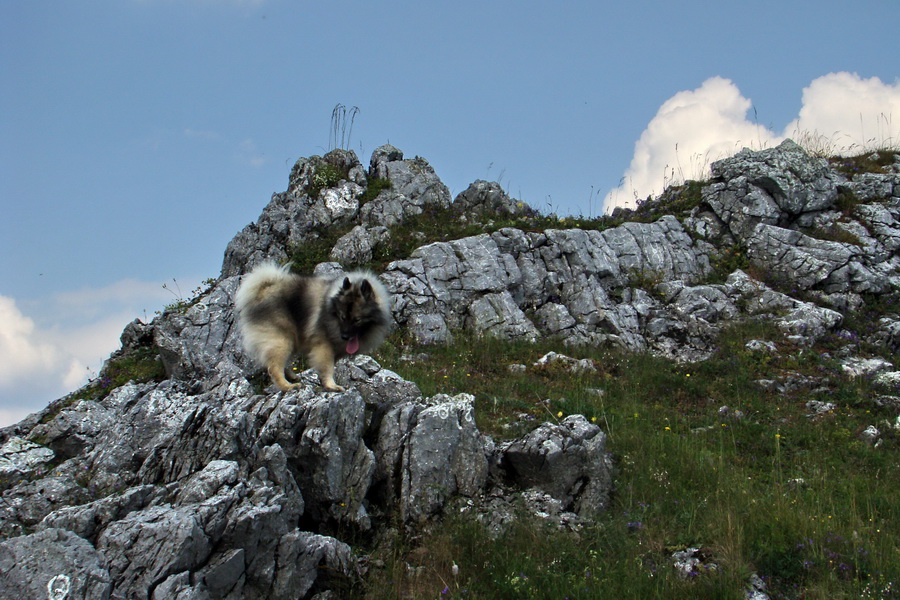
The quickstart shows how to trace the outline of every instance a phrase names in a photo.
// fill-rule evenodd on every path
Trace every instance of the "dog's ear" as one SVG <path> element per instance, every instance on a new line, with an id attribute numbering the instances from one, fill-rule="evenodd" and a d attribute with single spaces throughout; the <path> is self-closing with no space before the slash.
<path id="1" fill-rule="evenodd" d="M 371 284 L 368 279 L 363 279 L 360 285 L 360 290 L 362 295 L 364 299 L 369 300 L 374 299 L 374 290 Z"/>

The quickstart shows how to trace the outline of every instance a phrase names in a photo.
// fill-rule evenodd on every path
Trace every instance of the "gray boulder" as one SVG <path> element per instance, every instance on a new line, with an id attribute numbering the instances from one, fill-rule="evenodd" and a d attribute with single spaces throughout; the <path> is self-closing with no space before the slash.
<path id="1" fill-rule="evenodd" d="M 114 594 L 129 597 L 146 597 L 147 593 L 173 573 L 195 569 L 204 563 L 212 551 L 212 544 L 193 511 L 185 509 L 180 510 L 165 506 L 156 506 L 141 512 L 131 514 L 107 527 L 98 539 L 97 550 L 109 560 L 109 575 L 115 583 Z"/>
<path id="2" fill-rule="evenodd" d="M 70 532 L 60 529 L 48 529 L 37 533 L 0 541 L 0 597 L 7 598 L 62 600 L 105 600 L 110 598 L 113 590 L 113 581 L 104 556 L 87 541 Z"/>
<path id="3" fill-rule="evenodd" d="M 288 190 L 274 194 L 257 221 L 247 226 L 230 241 L 226 249 L 221 274 L 222 280 L 248 272 L 256 265 L 267 260 L 286 262 L 292 249 L 314 237 L 317 231 L 351 221 L 357 217 L 359 209 L 359 198 L 367 183 L 365 171 L 352 151 L 334 150 L 323 157 L 316 156 L 298 159 L 289 177 Z M 347 174 L 347 178 L 333 182 L 322 174 L 335 171 Z M 310 197 L 310 192 L 319 189 L 315 197 Z"/>
<path id="4" fill-rule="evenodd" d="M 545 423 L 522 438 L 501 446 L 501 462 L 510 478 L 522 487 L 539 489 L 560 501 L 565 509 L 584 515 L 589 515 L 601 512 L 608 506 L 612 483 L 611 462 L 606 453 L 606 436 L 597 426 L 590 423 L 581 415 L 570 415 L 557 424 Z"/>
<path id="5" fill-rule="evenodd" d="M 510 197 L 502 188 L 499 183 L 477 180 L 470 185 L 454 199 L 453 205 L 461 214 L 485 217 L 496 215 L 501 216 L 511 216 L 527 214 L 533 210 L 525 204 Z"/>
<path id="6" fill-rule="evenodd" d="M 399 498 L 399 512 L 404 521 L 419 523 L 441 512 L 445 504 L 456 495 L 472 497 L 480 493 L 487 480 L 488 466 L 482 437 L 475 424 L 473 408 L 474 397 L 465 394 L 454 397 L 439 395 L 429 400 L 427 404 L 406 402 L 393 406 L 381 419 L 375 451 L 377 460 L 376 479 L 381 495 Z"/>
<path id="7" fill-rule="evenodd" d="M 55 453 L 50 448 L 44 447 L 29 440 L 16 436 L 7 439 L 0 449 L 0 477 L 4 481 L 18 481 L 26 478 L 45 469 L 47 464 L 55 457 Z"/>
<path id="8" fill-rule="evenodd" d="M 122 386 L 101 400 L 76 402 L 30 432 L 66 452 L 67 459 L 44 478 L 12 482 L 0 505 L 5 533 L 37 555 L 45 545 L 59 547 L 59 534 L 94 552 L 110 597 L 174 598 L 297 598 L 317 590 L 341 589 L 359 576 L 356 560 L 345 541 L 311 532 L 310 528 L 341 526 L 337 530 L 365 533 L 376 525 L 371 515 L 397 514 L 408 527 L 417 528 L 437 518 L 456 497 L 478 498 L 489 485 L 488 456 L 492 444 L 476 428 L 472 396 L 422 398 L 418 387 L 363 355 L 339 363 L 335 376 L 350 389 L 344 393 L 321 392 L 313 383 L 287 393 L 257 394 L 238 368 L 220 365 L 200 383 L 178 380 Z M 78 443 L 66 444 L 64 436 L 78 436 Z M 42 535 L 21 536 L 30 527 Z M 27 450 L 47 447 L 30 443 Z M 309 371 L 301 379 L 315 379 Z"/>
<path id="9" fill-rule="evenodd" d="M 373 154 L 370 167 L 370 176 L 389 180 L 391 185 L 389 189 L 384 190 L 374 199 L 361 206 L 360 215 L 362 224 L 370 226 L 395 226 L 411 216 L 421 214 L 429 204 L 447 208 L 451 201 L 449 190 L 440 180 L 433 169 L 426 160 L 420 157 L 404 160 L 402 152 L 389 145 L 378 148 Z"/>
<path id="10" fill-rule="evenodd" d="M 371 261 L 375 250 L 390 238 L 390 232 L 387 227 L 382 226 L 366 227 L 362 225 L 357 225 L 349 232 L 337 240 L 330 254 L 331 259 L 347 267 L 365 264 Z"/>
<path id="11" fill-rule="evenodd" d="M 712 178 L 715 183 L 704 191 L 704 199 L 735 237 L 742 238 L 750 234 L 758 223 L 784 226 L 802 214 L 831 208 L 838 196 L 838 185 L 843 179 L 832 170 L 826 160 L 810 157 L 799 145 L 787 139 L 777 147 L 760 151 L 744 150 L 730 158 L 714 162 L 711 167 Z"/>
<path id="12" fill-rule="evenodd" d="M 196 299 L 190 306 L 167 313 L 154 326 L 154 342 L 157 346 L 168 376 L 179 379 L 202 378 L 212 373 L 220 362 L 246 367 L 250 367 L 250 362 L 243 352 L 239 332 L 235 324 L 234 309 L 234 297 L 241 277 L 229 277 L 218 282 L 205 294 Z"/>
<path id="13" fill-rule="evenodd" d="M 900 233 L 897 191 L 900 175 L 869 173 L 849 179 L 833 169 L 827 160 L 810 156 L 792 141 L 788 140 L 777 147 L 761 151 L 745 150 L 730 158 L 712 163 L 712 182 L 702 189 L 703 203 L 687 221 L 689 229 L 700 236 L 726 244 L 736 244 L 745 248 L 753 266 L 788 288 L 822 291 L 827 294 L 864 293 L 885 293 L 900 286 L 900 259 L 896 251 Z M 842 198 L 845 206 L 840 210 L 839 202 Z"/>

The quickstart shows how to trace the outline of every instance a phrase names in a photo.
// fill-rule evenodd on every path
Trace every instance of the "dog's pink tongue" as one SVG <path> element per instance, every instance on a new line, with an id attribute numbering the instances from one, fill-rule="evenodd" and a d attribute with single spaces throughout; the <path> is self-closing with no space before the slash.
<path id="1" fill-rule="evenodd" d="M 359 351 L 359 341 L 358 336 L 354 336 L 347 341 L 346 351 L 348 355 L 352 355 Z"/>

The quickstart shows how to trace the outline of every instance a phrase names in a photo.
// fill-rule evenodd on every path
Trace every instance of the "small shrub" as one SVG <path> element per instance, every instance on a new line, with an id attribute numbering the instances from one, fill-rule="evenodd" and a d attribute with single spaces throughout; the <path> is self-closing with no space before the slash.
<path id="1" fill-rule="evenodd" d="M 345 180 L 349 177 L 349 173 L 344 169 L 330 163 L 324 162 L 317 167 L 306 189 L 307 195 L 311 198 L 317 198 L 322 190 L 336 186 L 341 180 Z"/>
<path id="2" fill-rule="evenodd" d="M 287 249 L 292 271 L 298 274 L 307 275 L 312 273 L 317 264 L 331 260 L 330 253 L 338 239 L 350 230 L 346 228 L 333 227 L 326 229 L 321 229 L 315 232 L 310 232 L 302 243 L 292 246 Z"/>
<path id="3" fill-rule="evenodd" d="M 652 292 L 657 286 L 666 281 L 666 275 L 664 271 L 660 270 L 644 268 L 634 268 L 627 273 L 628 284 L 630 287 L 637 288 Z"/>
<path id="4" fill-rule="evenodd" d="M 165 313 L 174 312 L 183 313 L 193 306 L 197 304 L 202 296 L 208 292 L 217 281 L 213 278 L 208 278 L 192 291 L 191 297 L 186 299 L 182 297 L 177 281 L 173 279 L 173 287 L 168 286 L 168 284 L 163 284 L 162 287 L 172 293 L 176 297 L 175 301 L 165 306 L 162 312 Z"/>
<path id="5" fill-rule="evenodd" d="M 846 229 L 841 227 L 837 223 L 825 228 L 804 229 L 803 232 L 811 237 L 821 240 L 849 244 L 861 247 L 864 246 L 859 237 Z"/>
<path id="6" fill-rule="evenodd" d="M 368 180 L 366 189 L 359 199 L 360 205 L 363 205 L 379 196 L 381 192 L 387 189 L 391 189 L 392 185 L 389 179 L 376 177 Z"/>
<path id="7" fill-rule="evenodd" d="M 137 383 L 160 382 L 165 379 L 166 375 L 157 346 L 142 346 L 123 354 L 111 357 L 104 366 L 97 378 L 67 398 L 70 405 L 79 400 L 99 400 L 105 397 L 114 390 L 131 381 Z"/>
<path id="8" fill-rule="evenodd" d="M 734 245 L 719 250 L 711 256 L 711 270 L 706 280 L 707 284 L 723 284 L 731 274 L 737 270 L 742 270 L 746 272 L 750 267 L 749 259 L 744 249 L 738 245 Z"/>
<path id="9" fill-rule="evenodd" d="M 671 186 L 656 198 L 649 198 L 638 203 L 629 220 L 648 223 L 656 221 L 662 217 L 668 215 L 679 217 L 684 216 L 702 203 L 702 189 L 706 183 L 702 181 L 695 181 L 691 180 L 679 186 Z"/>

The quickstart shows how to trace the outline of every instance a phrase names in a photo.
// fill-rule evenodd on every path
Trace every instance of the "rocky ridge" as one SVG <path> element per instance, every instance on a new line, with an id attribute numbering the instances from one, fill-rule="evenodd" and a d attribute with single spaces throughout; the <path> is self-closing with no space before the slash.
<path id="1" fill-rule="evenodd" d="M 397 326 L 418 343 L 441 343 L 463 330 L 532 341 L 551 335 L 569 344 L 611 344 L 688 361 L 704 360 L 724 327 L 743 319 L 770 319 L 798 344 L 809 344 L 840 327 L 847 315 L 900 290 L 900 158 L 884 173 L 847 174 L 789 141 L 771 150 L 743 152 L 713 165 L 711 181 L 691 189 L 700 194 L 689 212 L 602 229 L 489 227 L 488 219 L 534 214 L 493 183 L 477 181 L 454 199 L 427 162 L 387 145 L 376 150 L 366 170 L 351 151 L 336 151 L 296 162 L 286 192 L 274 195 L 257 222 L 240 231 L 226 249 L 221 276 L 202 294 L 147 324 L 135 321 L 122 334 L 123 347 L 110 361 L 152 348 L 166 370 L 160 381 L 130 382 L 101 395 L 71 395 L 0 433 L 0 536 L 0 591 L 4 597 L 203 599 L 222 598 L 329 598 L 361 576 L 366 566 L 338 532 L 374 535 L 390 521 L 414 529 L 428 526 L 451 505 L 482 506 L 489 525 L 501 527 L 509 497 L 521 496 L 527 505 L 570 527 L 606 507 L 613 484 L 604 431 L 579 415 L 543 425 L 519 439 L 497 442 L 480 432 L 474 418 L 474 398 L 468 395 L 423 397 L 417 386 L 365 356 L 338 365 L 337 378 L 349 391 L 323 394 L 310 372 L 302 389 L 287 393 L 260 393 L 234 327 L 233 298 L 242 274 L 263 260 L 290 260 L 298 250 L 324 245 L 331 262 L 319 262 L 316 271 L 324 274 L 370 262 L 408 220 L 432 210 L 448 210 L 488 231 L 459 239 L 424 244 L 382 270 Z M 871 342 L 896 351 L 900 345 L 900 316 L 885 316 Z M 878 367 L 884 376 L 895 372 L 890 364 Z"/>

